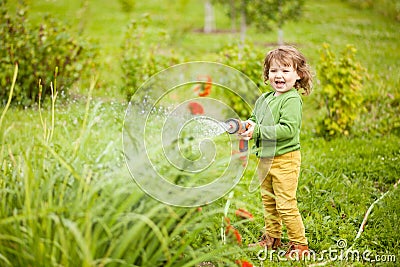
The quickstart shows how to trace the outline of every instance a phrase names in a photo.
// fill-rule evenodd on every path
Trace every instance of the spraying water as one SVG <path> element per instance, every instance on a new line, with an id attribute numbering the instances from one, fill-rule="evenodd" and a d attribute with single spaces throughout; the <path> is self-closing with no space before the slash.
<path id="1" fill-rule="evenodd" d="M 144 191 L 156 199 L 172 205 L 189 207 L 203 205 L 211 202 L 221 197 L 231 190 L 239 181 L 243 174 L 244 169 L 237 153 L 239 140 L 236 135 L 226 133 L 227 127 L 223 122 L 228 118 L 238 116 L 230 106 L 227 95 L 238 96 L 246 103 L 251 103 L 254 96 L 259 95 L 259 90 L 253 82 L 246 76 L 237 70 L 221 64 L 209 62 L 191 62 L 171 67 L 158 73 L 143 84 L 136 92 L 131 101 L 125 117 L 124 126 L 124 151 L 126 162 L 134 180 Z M 193 96 L 193 82 L 198 83 L 201 75 L 211 75 L 214 89 L 218 84 L 220 91 L 213 89 L 214 98 Z M 191 114 L 188 108 L 189 102 L 199 102 L 204 109 L 204 114 Z"/>
<path id="2" fill-rule="evenodd" d="M 221 122 L 209 117 L 203 116 L 198 116 L 189 121 L 189 124 L 193 124 L 191 128 L 193 134 L 199 133 L 200 137 L 207 138 L 211 138 L 215 137 L 224 133 L 228 130 L 228 126 L 225 122 Z"/>

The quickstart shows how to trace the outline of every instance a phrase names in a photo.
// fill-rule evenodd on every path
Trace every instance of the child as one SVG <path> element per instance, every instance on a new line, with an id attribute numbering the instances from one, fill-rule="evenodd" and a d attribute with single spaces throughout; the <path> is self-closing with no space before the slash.
<path id="1" fill-rule="evenodd" d="M 254 112 L 247 122 L 250 124 L 248 130 L 242 134 L 243 138 L 248 139 L 253 138 L 257 149 L 256 154 L 259 159 L 258 174 L 261 184 L 261 193 L 265 214 L 265 225 L 266 231 L 263 235 L 261 241 L 248 246 L 262 246 L 271 249 L 276 249 L 281 246 L 282 222 L 286 225 L 289 241 L 289 249 L 285 257 L 290 257 L 294 254 L 300 257 L 308 253 L 308 244 L 305 234 L 305 229 L 297 205 L 296 194 L 301 160 L 299 139 L 302 115 L 302 101 L 298 91 L 302 88 L 304 96 L 310 94 L 312 85 L 312 78 L 309 67 L 304 56 L 295 48 L 290 46 L 282 46 L 269 52 L 264 61 L 264 81 L 272 86 L 273 92 L 264 93 L 256 102 Z M 276 144 L 275 151 L 271 156 L 271 143 Z"/>

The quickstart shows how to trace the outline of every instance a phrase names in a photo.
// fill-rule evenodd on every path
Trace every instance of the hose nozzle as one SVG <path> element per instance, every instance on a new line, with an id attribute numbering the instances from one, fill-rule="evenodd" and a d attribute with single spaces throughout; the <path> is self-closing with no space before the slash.
<path id="1" fill-rule="evenodd" d="M 225 121 L 225 126 L 226 130 L 229 134 L 242 133 L 246 131 L 248 126 L 247 127 L 246 123 L 239 120 L 237 119 L 231 118 Z"/>
<path id="2" fill-rule="evenodd" d="M 231 118 L 224 122 L 226 131 L 230 134 L 241 133 L 245 132 L 249 126 L 250 125 L 246 123 L 237 119 Z M 242 152 L 246 152 L 248 149 L 248 141 L 246 140 L 241 139 L 239 143 L 239 151 Z"/>

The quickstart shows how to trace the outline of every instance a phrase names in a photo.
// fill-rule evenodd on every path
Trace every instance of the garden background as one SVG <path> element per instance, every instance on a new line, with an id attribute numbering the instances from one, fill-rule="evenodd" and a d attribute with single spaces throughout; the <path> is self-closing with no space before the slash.
<path id="1" fill-rule="evenodd" d="M 214 3 L 215 29 L 208 33 L 204 32 L 204 1 L 194 0 L 162 1 L 133 1 L 37 0 L 18 3 L 1 1 L 1 88 L 2 114 L 0 120 L 1 137 L 0 222 L 0 266 L 235 266 L 250 262 L 255 266 L 261 265 L 256 251 L 247 249 L 247 244 L 257 240 L 263 225 L 261 202 L 259 192 L 249 193 L 247 189 L 252 173 L 248 171 L 233 191 L 231 200 L 226 196 L 211 204 L 197 208 L 177 208 L 162 204 L 143 193 L 132 180 L 124 160 L 122 144 L 122 128 L 128 101 L 137 87 L 158 71 L 177 63 L 203 60 L 224 63 L 245 73 L 263 90 L 268 90 L 261 78 L 261 62 L 266 52 L 277 46 L 278 34 L 277 24 L 272 22 L 269 28 L 259 27 L 249 19 L 244 45 L 241 40 L 239 13 L 233 21 L 228 4 Z M 399 110 L 400 100 L 399 5 L 394 1 L 310 1 L 287 1 L 302 5 L 297 20 L 286 19 L 282 26 L 283 42 L 297 46 L 308 59 L 315 75 L 314 92 L 304 99 L 302 134 L 302 168 L 298 191 L 299 208 L 304 220 L 311 249 L 318 252 L 337 246 L 337 240 L 346 240 L 347 246 L 360 251 L 370 250 L 373 255 L 394 255 L 399 262 L 399 188 L 400 127 Z M 333 266 L 375 264 L 391 264 L 386 262 L 332 261 L 323 260 L 322 264 Z M 356 238 L 367 210 L 376 200 L 361 235 Z M 241 208 L 247 210 L 254 218 L 244 219 L 234 213 Z M 220 224 L 227 232 L 226 245 L 221 241 Z M 275 260 L 264 264 L 277 266 L 294 264 Z M 13 85 L 14 62 L 18 62 L 18 75 Z M 254 165 L 254 158 L 250 158 L 249 169 Z M 310 266 L 316 262 L 301 263 Z"/>

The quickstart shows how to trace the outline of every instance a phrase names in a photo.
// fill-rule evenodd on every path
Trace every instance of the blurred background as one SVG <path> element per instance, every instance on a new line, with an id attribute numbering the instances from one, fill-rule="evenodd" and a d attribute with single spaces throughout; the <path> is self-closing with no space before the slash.
<path id="1" fill-rule="evenodd" d="M 128 103 L 139 87 L 154 74 L 176 64 L 192 61 L 212 61 L 228 65 L 244 73 L 263 91 L 271 90 L 262 79 L 262 62 L 267 52 L 281 44 L 295 45 L 307 58 L 314 74 L 314 89 L 310 97 L 303 97 L 302 156 L 302 170 L 298 191 L 299 207 L 302 214 L 311 248 L 317 252 L 334 246 L 339 239 L 344 239 L 361 251 L 367 249 L 378 255 L 395 254 L 399 259 L 399 194 L 397 189 L 400 151 L 400 2 L 387 0 L 180 0 L 172 1 L 150 0 L 64 0 L 0 1 L 0 99 L 2 110 L 0 121 L 1 138 L 0 219 L 0 266 L 251 266 L 244 263 L 260 264 L 256 254 L 245 249 L 246 245 L 258 239 L 263 225 L 263 216 L 258 192 L 248 193 L 248 186 L 254 173 L 256 159 L 251 156 L 247 170 L 232 197 L 225 196 L 213 203 L 193 210 L 166 206 L 149 197 L 133 182 L 125 164 L 122 143 L 122 128 Z M 238 97 L 225 95 L 212 87 L 205 97 L 230 99 L 229 106 L 244 120 L 252 109 Z M 163 167 L 162 172 L 184 183 L 192 178 Z M 362 225 L 366 210 L 378 199 L 366 225 Z M 243 209 L 252 216 L 239 217 L 235 211 Z M 329 266 L 343 266 L 343 262 L 330 262 Z M 361 227 L 364 231 L 360 238 L 354 238 Z M 193 97 L 204 97 L 193 91 Z M 271 266 L 282 266 L 276 260 Z M 160 151 L 163 147 L 154 147 L 154 151 Z M 348 262 L 349 266 L 363 263 Z"/>

